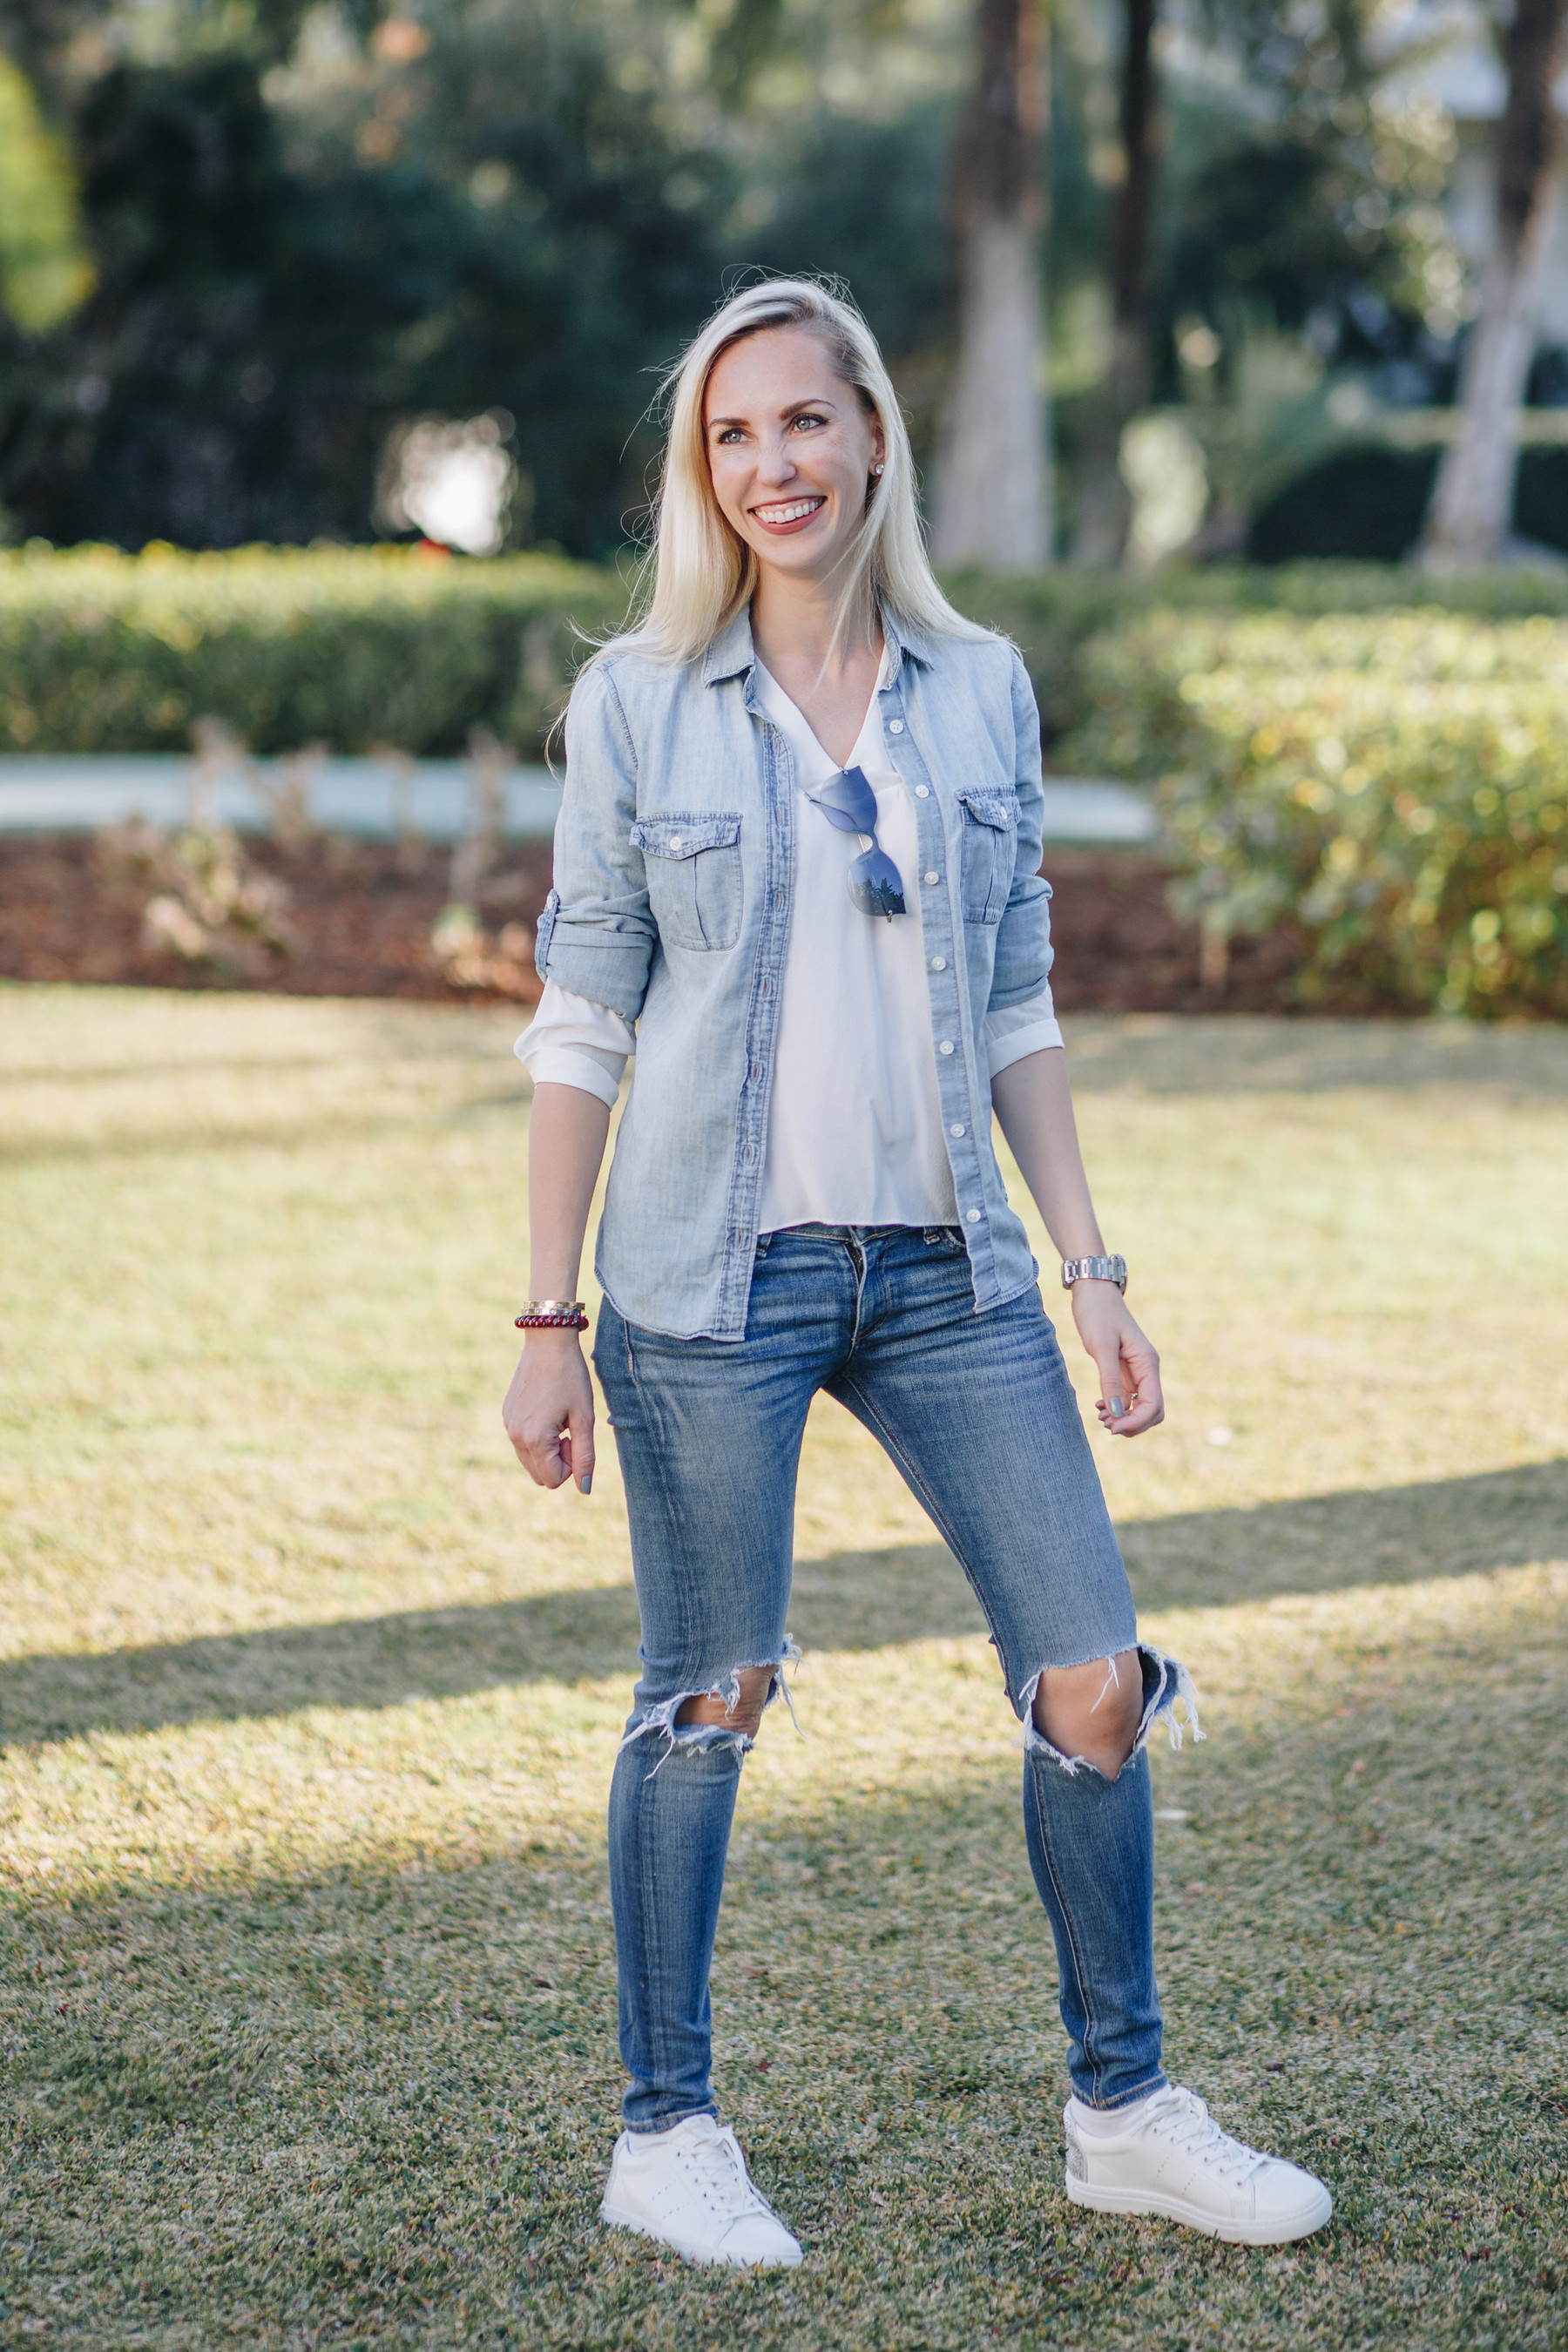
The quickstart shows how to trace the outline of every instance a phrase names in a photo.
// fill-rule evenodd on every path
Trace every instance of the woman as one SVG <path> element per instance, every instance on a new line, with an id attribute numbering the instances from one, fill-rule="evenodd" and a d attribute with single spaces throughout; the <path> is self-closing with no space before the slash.
<path id="1" fill-rule="evenodd" d="M 533 1301 L 503 1418 L 518 1454 L 539 1484 L 591 1489 L 594 1411 L 574 1294 L 586 1217 L 626 1059 L 637 1059 L 610 1175 L 596 1265 L 605 1297 L 593 1351 L 623 1464 L 642 1629 L 642 1671 L 611 1788 L 610 1860 L 627 2095 L 602 2216 L 703 2263 L 796 2263 L 802 2250 L 755 2189 L 710 2086 L 709 1969 L 739 1773 L 794 1651 L 786 1632 L 795 1480 L 808 1404 L 825 1388 L 882 1443 L 964 1568 L 986 1615 L 1024 1738 L 1028 1859 L 1057 1942 L 1073 2093 L 1065 2110 L 1068 2195 L 1106 2212 L 1166 2214 L 1226 2239 L 1280 2243 L 1321 2227 L 1331 2209 L 1322 2184 L 1223 2135 L 1193 2094 L 1166 2084 L 1152 1955 L 1152 1817 L 1146 1738 L 1178 1702 L 1199 1737 L 1184 1670 L 1137 1639 L 1130 1590 L 1022 1223 L 1007 1202 L 989 1137 L 994 1111 L 1058 1250 L 1079 1334 L 1100 1371 L 1101 1425 L 1131 1439 L 1163 1418 L 1156 1355 L 1124 1304 L 1125 1264 L 1106 1255 L 1080 1161 L 1052 996 L 1037 713 L 1016 651 L 950 608 L 924 559 L 906 429 L 874 339 L 848 305 L 810 281 L 754 284 L 721 307 L 676 371 L 650 597 L 641 625 L 601 651 L 574 688 L 552 890 L 537 937 L 544 1000 L 518 1049 L 534 1081 L 530 1181 Z"/>

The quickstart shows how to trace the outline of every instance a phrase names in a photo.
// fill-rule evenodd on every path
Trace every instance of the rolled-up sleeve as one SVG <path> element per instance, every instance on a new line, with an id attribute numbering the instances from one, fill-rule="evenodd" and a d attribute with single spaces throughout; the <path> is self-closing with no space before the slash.
<path id="1" fill-rule="evenodd" d="M 636 1022 L 641 1011 L 658 934 L 649 906 L 642 856 L 629 840 L 636 815 L 637 766 L 635 745 L 607 665 L 596 662 L 582 674 L 574 688 L 565 727 L 566 772 L 563 800 L 554 835 L 554 883 L 537 928 L 535 960 L 540 977 Z"/>
<path id="2" fill-rule="evenodd" d="M 1038 1051 L 1064 1046 L 1065 1041 L 1055 1013 L 1052 993 L 1048 984 L 1035 997 L 1001 1011 L 991 1011 L 986 1015 L 984 1031 L 990 1076 L 994 1078 L 1004 1068 Z"/>
<path id="3" fill-rule="evenodd" d="M 1013 884 L 999 925 L 988 1011 L 995 1013 L 1030 1002 L 1046 987 L 1054 959 L 1049 917 L 1050 884 L 1038 873 L 1043 845 L 1044 802 L 1038 712 L 1033 690 L 1020 657 L 1013 653 L 1012 699 L 1016 742 L 1015 778 L 1020 813 Z"/>
<path id="4" fill-rule="evenodd" d="M 613 1109 L 627 1060 L 636 1049 L 635 1033 L 630 1023 L 601 1003 L 569 993 L 554 980 L 548 982 L 535 1018 L 515 1043 L 514 1051 L 536 1086 L 543 1083 L 566 1084 L 595 1096 Z"/>

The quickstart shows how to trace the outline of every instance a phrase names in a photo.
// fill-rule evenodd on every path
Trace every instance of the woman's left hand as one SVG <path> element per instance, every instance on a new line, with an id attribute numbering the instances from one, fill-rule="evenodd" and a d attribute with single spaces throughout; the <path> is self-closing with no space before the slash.
<path id="1" fill-rule="evenodd" d="M 1071 1294 L 1074 1318 L 1082 1342 L 1099 1369 L 1101 1395 L 1097 1408 L 1102 1425 L 1113 1434 L 1131 1437 L 1159 1424 L 1165 1417 L 1157 1352 L 1136 1323 L 1115 1283 L 1085 1279 L 1074 1284 Z"/>

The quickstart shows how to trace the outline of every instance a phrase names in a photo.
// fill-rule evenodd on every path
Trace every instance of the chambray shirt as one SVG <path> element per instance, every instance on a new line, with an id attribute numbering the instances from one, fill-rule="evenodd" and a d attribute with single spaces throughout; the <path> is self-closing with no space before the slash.
<path id="1" fill-rule="evenodd" d="M 754 1259 L 774 1047 L 796 868 L 793 752 L 762 704 L 748 615 L 741 614 L 698 663 L 677 667 L 626 648 L 600 657 L 577 680 L 566 721 L 566 787 L 555 836 L 554 884 L 537 929 L 539 974 L 637 1023 L 638 1053 L 609 1178 L 595 1267 L 603 1288 L 627 1321 L 675 1336 L 742 1339 Z M 883 613 L 889 657 L 879 695 L 889 753 L 910 791 L 919 837 L 919 890 L 942 1129 L 978 1312 L 1028 1288 L 1037 1274 L 1022 1223 L 1007 1202 L 993 1146 L 985 1015 L 1037 996 L 1050 971 L 1049 885 L 1038 876 L 1043 808 L 1037 711 L 1020 657 L 1006 642 L 927 635 Z"/>

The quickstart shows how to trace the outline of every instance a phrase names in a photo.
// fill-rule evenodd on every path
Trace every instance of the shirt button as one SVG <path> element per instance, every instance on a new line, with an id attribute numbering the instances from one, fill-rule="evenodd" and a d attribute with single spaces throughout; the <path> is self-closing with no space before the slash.
<path id="1" fill-rule="evenodd" d="M 940 881 L 940 876 L 935 870 L 926 871 L 922 878 L 926 886 L 934 886 Z"/>
<path id="2" fill-rule="evenodd" d="M 967 1222 L 973 1225 L 981 1222 L 982 1213 L 980 1209 L 975 1207 L 967 1212 Z"/>
<path id="3" fill-rule="evenodd" d="M 953 1137 L 962 1139 L 965 1135 L 966 1129 L 963 1123 L 953 1123 L 951 1128 L 950 1132 Z"/>
<path id="4" fill-rule="evenodd" d="M 904 730 L 904 722 L 900 719 L 895 718 L 889 722 L 889 732 L 894 735 L 901 734 Z"/>
<path id="5" fill-rule="evenodd" d="M 946 961 L 945 958 L 939 956 L 931 960 L 931 971 L 939 972 L 945 971 L 946 967 Z"/>
<path id="6" fill-rule="evenodd" d="M 954 1050 L 953 1045 L 951 1041 L 943 1040 L 939 1043 L 939 1053 L 943 1055 L 951 1055 Z"/>
<path id="7" fill-rule="evenodd" d="M 923 785 L 916 785 L 915 790 L 915 797 L 922 800 L 929 796 L 929 788 Z"/>
<path id="8" fill-rule="evenodd" d="M 670 854 L 678 856 L 680 853 L 682 845 L 679 837 L 671 837 L 668 846 Z"/>

